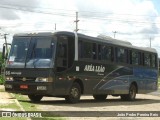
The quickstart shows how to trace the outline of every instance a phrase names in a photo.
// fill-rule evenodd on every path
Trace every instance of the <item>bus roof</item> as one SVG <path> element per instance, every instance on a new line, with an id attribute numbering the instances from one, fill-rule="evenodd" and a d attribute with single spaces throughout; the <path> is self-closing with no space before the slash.
<path id="1" fill-rule="evenodd" d="M 157 53 L 156 49 L 148 47 L 141 47 L 133 46 L 130 42 L 121 40 L 114 39 L 110 37 L 102 35 L 98 35 L 100 36 L 94 37 L 90 36 L 79 33 L 77 33 L 79 39 L 80 38 L 84 38 L 90 41 L 100 42 L 107 43 L 111 45 L 115 45 L 129 48 L 134 49 L 136 49 L 149 52 Z M 69 35 L 74 36 L 74 32 L 62 31 L 58 31 L 54 32 L 42 32 L 26 33 L 22 33 L 13 35 L 16 37 L 17 36 L 21 37 L 30 36 L 52 36 L 56 34 L 58 34 Z"/>

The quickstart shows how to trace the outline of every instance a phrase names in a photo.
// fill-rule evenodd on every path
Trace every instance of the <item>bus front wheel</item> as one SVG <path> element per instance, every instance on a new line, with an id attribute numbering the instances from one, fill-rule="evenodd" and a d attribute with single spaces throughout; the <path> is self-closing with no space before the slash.
<path id="1" fill-rule="evenodd" d="M 29 99 L 33 102 L 39 102 L 43 97 L 44 96 L 38 95 L 28 95 Z"/>
<path id="2" fill-rule="evenodd" d="M 129 89 L 129 94 L 123 95 L 121 95 L 121 99 L 124 100 L 130 101 L 134 101 L 136 96 L 137 90 L 135 85 L 133 84 L 132 83 Z"/>
<path id="3" fill-rule="evenodd" d="M 70 90 L 69 95 L 66 96 L 65 99 L 68 103 L 78 103 L 80 99 L 81 93 L 81 88 L 79 84 L 75 82 L 75 84 L 74 82 Z"/>
<path id="4" fill-rule="evenodd" d="M 102 101 L 106 100 L 107 96 L 108 95 L 93 95 L 94 99 L 100 101 Z"/>

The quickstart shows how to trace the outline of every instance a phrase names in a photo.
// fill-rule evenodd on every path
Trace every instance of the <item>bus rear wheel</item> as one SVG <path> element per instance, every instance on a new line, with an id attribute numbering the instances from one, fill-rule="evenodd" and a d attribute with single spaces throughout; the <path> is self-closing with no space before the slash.
<path id="1" fill-rule="evenodd" d="M 102 101 L 106 100 L 107 96 L 108 95 L 93 95 L 93 97 L 95 100 Z"/>
<path id="2" fill-rule="evenodd" d="M 38 102 L 44 97 L 41 95 L 28 95 L 29 99 L 33 102 Z"/>
<path id="3" fill-rule="evenodd" d="M 65 99 L 68 103 L 78 103 L 80 99 L 81 93 L 81 88 L 79 84 L 75 82 L 75 84 L 74 82 L 70 90 L 69 95 L 66 96 Z"/>
<path id="4" fill-rule="evenodd" d="M 132 83 L 129 90 L 129 94 L 123 95 L 121 95 L 121 99 L 124 100 L 130 101 L 134 101 L 136 97 L 137 90 L 135 85 L 133 84 Z"/>

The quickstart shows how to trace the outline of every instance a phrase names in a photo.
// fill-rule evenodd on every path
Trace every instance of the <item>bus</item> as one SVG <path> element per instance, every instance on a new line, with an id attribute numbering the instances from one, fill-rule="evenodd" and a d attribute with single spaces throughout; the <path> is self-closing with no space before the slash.
<path id="1" fill-rule="evenodd" d="M 62 31 L 57 32 L 50 32 L 28 33 L 14 34 L 10 52 L 6 61 L 5 74 L 5 91 L 13 93 L 19 93 L 24 95 L 28 95 L 29 99 L 33 102 L 40 101 L 44 96 L 53 97 L 60 97 L 64 98 L 69 103 L 75 103 L 79 102 L 81 95 L 92 95 L 95 100 L 103 101 L 107 99 L 107 95 L 120 96 L 122 100 L 133 101 L 135 100 L 137 94 L 143 94 L 151 92 L 156 91 L 158 87 L 158 55 L 155 49 L 151 48 L 139 47 L 134 46 L 129 42 L 118 40 L 100 35 L 96 37 L 93 37 L 78 33 L 74 32 Z"/>

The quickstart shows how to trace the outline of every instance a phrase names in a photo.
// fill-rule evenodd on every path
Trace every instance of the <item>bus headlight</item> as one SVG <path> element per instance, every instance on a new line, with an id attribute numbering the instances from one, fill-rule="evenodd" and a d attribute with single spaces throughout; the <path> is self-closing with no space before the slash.
<path id="1" fill-rule="evenodd" d="M 13 77 L 7 76 L 6 75 L 6 79 L 5 77 L 6 81 L 13 81 Z"/>
<path id="2" fill-rule="evenodd" d="M 47 78 L 41 77 L 37 77 L 35 81 L 36 82 L 52 82 L 53 81 L 51 77 Z"/>

